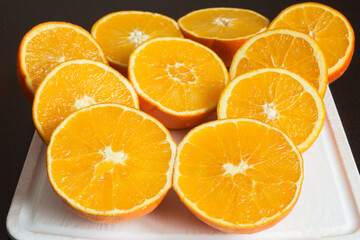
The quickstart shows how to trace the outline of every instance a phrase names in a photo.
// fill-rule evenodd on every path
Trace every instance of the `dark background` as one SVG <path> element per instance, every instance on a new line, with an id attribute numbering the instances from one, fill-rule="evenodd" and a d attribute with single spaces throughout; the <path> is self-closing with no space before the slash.
<path id="1" fill-rule="evenodd" d="M 6 228 L 6 218 L 11 202 L 34 131 L 31 112 L 31 105 L 23 95 L 17 83 L 16 64 L 17 50 L 22 38 L 33 26 L 46 21 L 67 21 L 81 26 L 89 31 L 96 20 L 109 13 L 121 10 L 142 10 L 162 13 L 177 20 L 180 17 L 193 10 L 208 7 L 220 7 L 225 6 L 251 9 L 258 12 L 271 20 L 284 8 L 301 1 L 257 0 L 242 0 L 234 1 L 222 0 L 184 1 L 178 0 L 150 1 L 128 0 L 124 1 L 118 0 L 72 0 L 44 1 L 36 0 L 20 1 L 0 0 L 0 205 L 0 239 L 8 239 Z M 342 77 L 330 85 L 330 88 L 356 161 L 359 169 L 360 163 L 360 76 L 359 39 L 356 39 L 354 56 L 348 69 Z M 355 0 L 342 0 L 340 1 L 320 1 L 338 10 L 344 14 L 352 25 L 356 36 L 360 31 L 360 18 L 358 9 L 354 4 Z"/>

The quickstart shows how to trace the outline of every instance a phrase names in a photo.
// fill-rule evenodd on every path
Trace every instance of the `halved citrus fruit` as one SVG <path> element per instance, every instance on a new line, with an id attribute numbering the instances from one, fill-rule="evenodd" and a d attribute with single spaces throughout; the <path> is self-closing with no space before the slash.
<path id="1" fill-rule="evenodd" d="M 276 68 L 266 68 L 253 71 L 239 76 L 230 83 L 226 87 L 221 95 L 218 105 L 218 119 L 231 118 L 248 118 L 260 121 L 266 123 L 283 131 L 302 152 L 309 148 L 317 138 L 320 133 L 325 120 L 326 113 L 323 101 L 317 91 L 305 80 L 298 75 L 284 69 Z"/>
<path id="2" fill-rule="evenodd" d="M 152 211 L 161 201 L 171 186 L 173 168 L 176 151 L 176 145 L 167 129 L 159 122 L 150 116 L 138 110 L 117 104 L 100 104 L 87 107 L 75 112 L 65 119 L 55 130 L 47 150 L 47 170 L 50 182 L 54 190 L 75 213 L 90 220 L 106 222 L 116 222 L 127 221 L 144 215 Z"/>
<path id="3" fill-rule="evenodd" d="M 320 47 L 326 59 L 328 67 L 329 83 L 331 83 L 342 75 L 346 70 L 350 63 L 354 51 L 355 37 L 353 29 L 346 17 L 336 10 L 328 6 L 319 3 L 307 2 L 305 3 L 295 4 L 282 11 L 272 22 L 269 27 L 270 29 L 279 28 L 288 28 L 303 32 L 308 34 L 316 40 Z"/>
<path id="4" fill-rule="evenodd" d="M 269 125 L 251 119 L 226 119 L 206 123 L 193 129 L 187 134 L 178 147 L 178 153 L 176 158 L 173 184 L 175 190 L 180 198 L 191 211 L 204 222 L 213 227 L 222 231 L 232 233 L 254 233 L 273 226 L 286 216 L 292 209 L 297 201 L 301 190 L 304 173 L 302 156 L 290 139 L 281 131 Z"/>
<path id="5" fill-rule="evenodd" d="M 139 108 L 139 101 L 134 89 L 127 79 L 115 70 L 108 66 L 102 63 L 94 61 L 81 59 L 82 60 L 73 60 L 65 62 L 59 65 L 49 73 L 40 85 L 35 94 L 33 105 L 33 118 L 35 126 L 40 135 L 47 144 L 53 132 L 59 123 L 73 112 L 88 106 L 100 103 L 117 103 L 136 108 Z"/>
<path id="6" fill-rule="evenodd" d="M 135 11 L 119 11 L 107 15 L 103 17 L 94 24 L 91 31 L 92 34 L 104 50 L 108 60 L 112 66 L 126 76 L 128 71 L 128 63 L 130 55 L 134 49 L 146 40 L 157 37 L 182 37 L 181 32 L 175 20 L 163 15 L 151 12 Z"/>
<path id="7" fill-rule="evenodd" d="M 147 41 L 137 48 L 131 55 L 129 65 L 129 79 L 133 84 L 135 89 L 139 95 L 141 108 L 146 112 L 160 120 L 166 127 L 176 129 L 194 126 L 208 117 L 215 109 L 221 92 L 227 83 L 229 78 L 227 70 L 220 58 L 211 50 L 204 46 L 191 40 L 182 38 L 158 38 Z"/>
<path id="8" fill-rule="evenodd" d="M 107 63 L 106 57 L 100 47 L 88 32 L 79 26 L 64 22 L 47 22 L 38 25 L 31 29 L 23 38 L 19 48 L 17 64 L 18 81 L 24 93 L 31 102 L 36 90 L 39 85 L 48 73 L 58 64 L 71 59 L 87 59 Z"/>
<path id="9" fill-rule="evenodd" d="M 226 66 L 230 66 L 233 56 L 242 44 L 250 37 L 266 29 L 269 22 L 267 18 L 253 11 L 247 9 L 233 8 L 208 8 L 194 11 L 184 16 L 178 20 L 179 26 L 185 37 L 189 38 L 203 44 L 216 52 L 224 62 Z"/>
<path id="10" fill-rule="evenodd" d="M 239 49 L 234 58 L 230 68 L 230 76 L 232 80 L 236 77 L 249 71 L 261 68 L 276 67 L 287 69 L 301 76 L 311 84 L 318 90 L 320 96 L 324 97 L 327 85 L 327 67 L 325 59 L 318 45 L 315 40 L 306 34 L 292 30 L 284 29 L 277 29 L 263 32 L 251 38 Z"/>

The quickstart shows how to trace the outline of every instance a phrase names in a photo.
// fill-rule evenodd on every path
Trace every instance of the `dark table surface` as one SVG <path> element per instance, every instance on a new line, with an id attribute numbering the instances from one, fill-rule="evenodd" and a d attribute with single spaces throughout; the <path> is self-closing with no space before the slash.
<path id="1" fill-rule="evenodd" d="M 31 105 L 23 95 L 17 83 L 16 64 L 17 49 L 24 34 L 34 26 L 45 21 L 67 21 L 81 26 L 89 31 L 96 20 L 109 13 L 121 10 L 143 10 L 161 13 L 176 19 L 195 9 L 210 7 L 218 7 L 225 6 L 251 9 L 262 14 L 271 20 L 284 8 L 299 1 L 261 0 L 240 0 L 236 1 L 220 0 L 165 1 L 115 0 L 98 1 L 92 0 L 64 0 L 58 1 L 40 0 L 22 1 L 0 0 L 0 7 L 0 147 L 0 239 L 8 239 L 6 227 L 6 217 L 34 131 L 31 113 Z M 330 85 L 332 93 L 355 159 L 359 169 L 360 165 L 360 79 L 359 38 L 356 39 L 354 56 L 348 69 L 342 77 Z M 338 10 L 344 14 L 352 25 L 356 36 L 360 31 L 360 18 L 358 9 L 354 4 L 354 0 L 342 0 L 340 1 L 320 1 Z"/>

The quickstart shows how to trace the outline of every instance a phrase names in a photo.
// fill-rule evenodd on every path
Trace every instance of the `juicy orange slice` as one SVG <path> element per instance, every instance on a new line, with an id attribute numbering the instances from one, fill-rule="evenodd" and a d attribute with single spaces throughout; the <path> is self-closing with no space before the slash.
<path id="1" fill-rule="evenodd" d="M 149 39 L 157 37 L 182 37 L 181 31 L 180 31 L 176 21 L 168 17 L 157 13 L 137 11 L 121 11 L 106 15 L 96 22 L 93 26 L 91 32 L 94 37 L 105 51 L 107 58 L 113 67 L 121 72 L 122 74 L 127 75 L 127 71 L 129 58 L 133 50 L 143 42 Z"/>
<path id="2" fill-rule="evenodd" d="M 274 225 L 286 216 L 294 206 L 299 196 L 304 175 L 303 168 L 303 161 L 301 155 L 294 144 L 283 132 L 266 124 L 251 119 L 226 119 L 206 123 L 195 128 L 188 133 L 178 147 L 178 152 L 175 165 L 173 185 L 180 198 L 191 211 L 204 222 L 215 228 L 225 232 L 234 233 L 252 233 L 260 231 Z"/>
<path id="3" fill-rule="evenodd" d="M 346 17 L 336 10 L 328 6 L 322 4 L 310 2 L 296 4 L 285 9 L 276 17 L 270 25 L 269 28 L 288 28 L 303 32 L 308 34 L 316 40 L 320 47 L 326 59 L 328 67 L 329 83 L 330 83 L 340 77 L 346 70 L 350 63 L 354 51 L 355 37 L 353 29 Z"/>
<path id="4" fill-rule="evenodd" d="M 69 23 L 61 22 L 47 22 L 38 25 L 31 29 L 24 37 L 21 42 L 18 54 L 18 80 L 21 87 L 28 99 L 32 101 L 36 89 L 48 73 L 58 64 L 71 59 L 87 59 L 107 63 L 105 56 L 101 48 L 87 31 L 80 27 Z"/>
<path id="5" fill-rule="evenodd" d="M 258 13 L 247 9 L 233 8 L 208 8 L 194 11 L 184 16 L 178 20 L 179 26 L 185 37 L 186 37 L 201 43 L 215 51 L 224 62 L 226 66 L 230 66 L 233 56 L 242 44 L 250 37 L 260 32 L 264 31 L 267 27 L 269 20 Z"/>
<path id="6" fill-rule="evenodd" d="M 144 215 L 152 211 L 161 201 L 171 186 L 171 182 L 176 149 L 176 145 L 173 141 L 168 131 L 160 122 L 148 115 L 138 110 L 117 104 L 100 104 L 81 109 L 73 113 L 58 126 L 51 138 L 47 153 L 47 170 L 50 182 L 55 191 L 76 214 L 94 221 L 111 222 L 127 221 Z"/>
<path id="7" fill-rule="evenodd" d="M 218 106 L 218 119 L 231 118 L 248 118 L 257 120 L 275 127 L 283 131 L 290 138 L 300 151 L 304 151 L 310 147 L 316 139 L 320 133 L 325 120 L 326 114 L 324 104 L 318 93 L 306 80 L 295 74 L 284 69 L 273 69 L 269 68 L 256 70 L 239 76 L 232 81 L 225 89 L 220 98 Z"/>
<path id="8" fill-rule="evenodd" d="M 134 89 L 126 78 L 113 69 L 102 63 L 83 59 L 81 60 L 73 60 L 60 64 L 48 74 L 37 90 L 34 98 L 33 107 L 33 118 L 35 126 L 40 135 L 46 143 L 48 143 L 52 133 L 58 125 L 62 121 L 73 112 L 85 107 L 100 103 L 117 103 L 136 108 L 139 108 L 139 101 Z"/>
<path id="9" fill-rule="evenodd" d="M 270 30 L 259 34 L 250 39 L 239 49 L 234 58 L 230 68 L 230 77 L 233 79 L 238 76 L 249 71 L 261 68 L 276 67 L 287 69 L 301 76 L 311 84 L 318 90 L 320 96 L 324 97 L 327 85 L 327 67 L 325 59 L 316 41 L 307 35 L 293 30 L 283 29 L 278 29 L 274 30 Z"/>
<path id="10" fill-rule="evenodd" d="M 206 47 L 191 40 L 180 38 L 168 38 L 158 38 L 147 41 L 137 48 L 131 55 L 129 65 L 129 78 L 133 84 L 135 89 L 139 95 L 141 108 L 161 121 L 166 127 L 175 129 L 189 127 L 193 126 L 204 120 L 208 116 L 215 110 L 220 94 L 228 81 L 228 75 L 226 67 L 218 56 L 212 51 Z"/>

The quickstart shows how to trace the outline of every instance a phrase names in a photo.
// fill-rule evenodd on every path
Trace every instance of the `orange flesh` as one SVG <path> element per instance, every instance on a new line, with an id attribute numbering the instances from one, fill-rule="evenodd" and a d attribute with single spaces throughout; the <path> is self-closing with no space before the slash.
<path id="1" fill-rule="evenodd" d="M 226 39 L 228 40 L 245 37 L 255 34 L 264 29 L 268 25 L 268 20 L 260 15 L 245 9 L 216 8 L 212 9 L 204 9 L 199 11 L 195 11 L 181 18 L 179 22 L 183 28 L 198 36 L 210 38 Z"/>
<path id="2" fill-rule="evenodd" d="M 51 181 L 56 191 L 72 204 L 77 204 L 86 210 L 102 211 L 123 210 L 129 210 L 156 196 L 164 187 L 168 180 L 168 175 L 172 153 L 167 135 L 152 121 L 145 118 L 132 110 L 131 111 L 117 107 L 101 107 L 83 111 L 67 122 L 53 137 L 48 152 L 48 170 Z"/>
<path id="3" fill-rule="evenodd" d="M 281 132 L 269 127 L 245 120 L 241 121 L 234 120 L 211 126 L 207 126 L 193 133 L 187 140 L 180 150 L 178 158 L 179 164 L 175 171 L 179 173 L 176 184 L 183 194 L 183 197 L 193 204 L 191 208 L 195 207 L 201 211 L 199 214 L 211 221 L 226 221 L 216 223 L 221 225 L 226 224 L 237 227 L 255 227 L 266 223 L 284 214 L 295 202 L 299 193 L 303 176 L 302 158 L 295 147 L 291 145 Z"/>
<path id="4" fill-rule="evenodd" d="M 343 16 L 335 10 L 321 4 L 305 3 L 301 7 L 296 5 L 289 8 L 292 10 L 283 15 L 272 24 L 271 24 L 270 28 L 290 28 L 310 35 L 317 41 L 326 59 L 329 70 L 329 73 L 336 69 L 332 69 L 338 62 L 348 54 L 349 48 L 353 48 L 353 31 L 350 25 L 344 16 Z"/>
<path id="5" fill-rule="evenodd" d="M 215 107 L 220 94 L 227 82 L 227 72 L 225 67 L 219 58 L 215 58 L 213 53 L 206 49 L 189 41 L 182 41 L 175 39 L 169 40 L 153 41 L 139 51 L 136 56 L 132 68 L 136 81 L 140 88 L 148 97 L 162 106 L 177 112 L 195 111 L 211 107 Z"/>
<path id="6" fill-rule="evenodd" d="M 286 74 L 282 74 L 275 72 L 268 72 L 255 75 L 250 78 L 242 80 L 235 85 L 227 101 L 226 114 L 227 118 L 248 118 L 257 120 L 271 125 L 283 131 L 291 138 L 295 145 L 299 145 L 305 141 L 313 131 L 315 125 L 319 120 L 319 109 L 313 97 L 317 97 L 318 101 L 322 100 L 318 97 L 310 94 L 297 80 Z"/>
<path id="7" fill-rule="evenodd" d="M 130 12 L 121 12 L 112 14 L 111 16 L 102 22 L 99 19 L 99 22 L 95 24 L 92 30 L 92 34 L 104 50 L 109 60 L 122 65 L 128 65 L 129 57 L 133 50 L 143 42 L 149 39 L 157 37 L 165 37 L 169 36 L 174 37 L 183 37 L 175 21 L 172 19 L 162 15 L 148 12 L 128 11 Z"/>
<path id="8" fill-rule="evenodd" d="M 106 63 L 106 61 L 103 57 L 103 54 L 97 45 L 93 41 L 89 39 L 90 34 L 83 30 L 73 28 L 64 26 L 56 26 L 56 27 L 44 30 L 45 31 L 40 32 L 29 41 L 26 46 L 25 65 L 25 69 L 31 82 L 33 89 L 36 89 L 48 73 L 57 65 L 62 62 L 73 59 L 88 59 Z"/>
<path id="9" fill-rule="evenodd" d="M 138 108 L 138 101 L 134 90 L 130 91 L 128 87 L 125 83 L 127 80 L 120 75 L 116 75 L 113 71 L 109 71 L 105 66 L 94 63 L 88 63 L 77 62 L 65 66 L 61 68 L 53 75 L 45 80 L 45 84 L 41 87 L 41 91 L 36 94 L 34 105 L 36 114 L 36 120 L 41 127 L 41 131 L 47 140 L 49 140 L 53 131 L 58 125 L 62 121 L 73 112 L 84 107 L 100 103 L 117 103 L 136 108 Z"/>
<path id="10" fill-rule="evenodd" d="M 324 96 L 327 82 L 327 77 L 323 77 L 321 69 L 327 68 L 323 65 L 319 65 L 319 60 L 315 55 L 316 53 L 311 45 L 305 39 L 288 34 L 278 33 L 274 33 L 256 40 L 245 50 L 244 56 L 239 57 L 238 63 L 234 72 L 235 74 L 231 75 L 232 78 L 255 69 L 271 67 L 277 67 L 286 69 L 299 75 L 310 83 L 314 87 L 318 90 L 321 96 Z"/>

